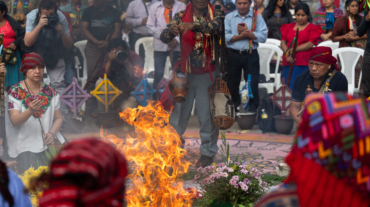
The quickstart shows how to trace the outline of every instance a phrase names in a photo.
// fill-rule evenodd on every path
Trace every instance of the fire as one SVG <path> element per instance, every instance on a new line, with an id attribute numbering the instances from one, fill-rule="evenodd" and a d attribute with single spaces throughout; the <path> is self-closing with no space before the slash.
<path id="1" fill-rule="evenodd" d="M 134 69 L 134 76 L 137 77 L 143 77 L 144 75 L 144 69 L 138 66 L 135 66 Z"/>
<path id="2" fill-rule="evenodd" d="M 176 131 L 169 125 L 169 114 L 159 103 L 151 102 L 145 107 L 140 106 L 134 109 L 128 108 L 120 114 L 120 117 L 129 124 L 135 126 L 136 138 L 128 137 L 125 142 L 113 135 L 104 136 L 101 130 L 101 137 L 117 145 L 117 149 L 123 153 L 130 162 L 134 162 L 133 171 L 128 177 L 132 182 L 127 191 L 127 206 L 130 207 L 190 207 L 192 204 L 192 199 L 196 194 L 183 189 L 183 184 L 180 180 L 181 175 L 187 172 L 189 167 L 190 163 L 184 159 L 186 151 L 180 148 L 181 143 L 180 138 Z"/>

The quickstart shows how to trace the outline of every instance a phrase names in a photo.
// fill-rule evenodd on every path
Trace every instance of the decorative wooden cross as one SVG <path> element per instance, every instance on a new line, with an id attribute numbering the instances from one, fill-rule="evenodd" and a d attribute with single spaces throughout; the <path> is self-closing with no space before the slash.
<path id="1" fill-rule="evenodd" d="M 74 118 L 76 117 L 77 111 L 87 100 L 87 99 L 91 97 L 91 95 L 90 95 L 83 90 L 78 84 L 76 81 L 75 77 L 73 77 L 73 80 L 71 84 L 62 92 L 60 97 L 63 102 L 71 108 L 74 113 Z"/>
<path id="2" fill-rule="evenodd" d="M 158 92 L 148 83 L 147 78 L 147 74 L 145 74 L 145 75 L 141 82 L 140 83 L 132 93 L 131 91 L 131 95 L 133 95 L 143 107 L 147 106 L 147 100 L 150 100 L 154 93 Z M 165 89 L 161 89 L 160 92 L 163 92 L 164 90 Z"/>
<path id="3" fill-rule="evenodd" d="M 107 113 L 108 111 L 108 107 L 121 93 L 122 95 L 122 91 L 121 91 L 112 84 L 107 78 L 106 74 L 104 74 L 104 78 L 102 82 L 92 91 L 90 93 L 94 96 L 101 102 L 105 105 L 106 111 Z M 108 100 L 108 95 L 112 95 L 110 94 L 114 94 L 114 97 L 110 100 Z M 111 91 L 108 90 L 108 85 L 110 85 L 111 86 L 113 90 Z M 104 90 L 102 91 L 100 91 L 100 89 L 104 84 Z M 100 95 L 104 95 L 104 100 L 98 96 Z"/>
<path id="4" fill-rule="evenodd" d="M 285 84 L 285 78 L 282 78 L 282 85 L 270 98 L 274 103 L 275 105 L 279 107 L 282 113 L 282 118 L 285 119 L 285 115 L 286 111 L 290 108 L 292 96 L 292 92 L 288 86 L 286 85 Z"/>

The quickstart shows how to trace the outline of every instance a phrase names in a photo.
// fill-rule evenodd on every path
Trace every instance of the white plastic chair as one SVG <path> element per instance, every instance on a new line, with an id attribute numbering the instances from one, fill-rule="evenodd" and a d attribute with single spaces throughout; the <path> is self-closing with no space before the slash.
<path id="1" fill-rule="evenodd" d="M 266 88 L 268 93 L 273 93 L 274 91 L 274 87 L 277 88 L 280 86 L 280 75 L 278 72 L 279 68 L 280 60 L 283 54 L 283 52 L 278 46 L 270 44 L 264 43 L 260 43 L 258 48 L 257 49 L 259 54 L 260 64 L 260 74 L 264 74 L 266 78 L 266 81 L 268 81 L 272 78 L 274 78 L 274 82 L 272 83 L 259 83 L 259 88 Z M 270 63 L 273 56 L 276 51 L 277 56 L 276 65 L 274 74 L 270 74 Z"/>
<path id="2" fill-rule="evenodd" d="M 339 42 L 333 42 L 330 40 L 322 42 L 321 43 L 317 45 L 319 46 L 323 46 L 330 47 L 332 50 L 333 51 L 339 48 Z"/>
<path id="3" fill-rule="evenodd" d="M 77 69 L 77 73 L 78 81 L 81 87 L 84 87 L 87 81 L 87 63 L 85 53 L 85 49 L 87 42 L 87 40 L 83 40 L 75 43 L 74 46 L 78 48 L 80 51 L 83 57 L 83 62 L 84 60 L 83 67 L 83 71 L 81 75 L 79 69 Z M 75 61 L 77 67 L 80 64 L 78 58 L 75 58 Z M 86 104 L 84 103 L 81 107 L 82 110 L 86 110 L 85 109 Z"/>
<path id="4" fill-rule="evenodd" d="M 153 41 L 153 37 L 143 37 L 145 38 L 141 38 L 135 42 L 135 51 L 138 55 L 139 53 L 139 48 L 142 43 L 145 51 L 145 58 L 144 71 L 146 70 L 147 74 L 148 74 L 153 71 L 154 71 L 154 56 Z M 153 84 L 154 80 L 154 78 L 147 78 L 148 82 L 151 84 Z"/>
<path id="5" fill-rule="evenodd" d="M 81 81 L 81 87 L 82 87 L 86 84 L 87 78 L 87 65 L 85 53 L 85 49 L 87 42 L 87 40 L 83 40 L 75 43 L 74 46 L 78 48 L 80 51 L 83 57 L 84 61 L 83 65 L 84 65 L 83 69 L 83 73 L 81 75 L 79 70 L 77 70 L 77 76 L 80 83 Z M 76 65 L 80 64 L 78 58 L 75 58 L 76 62 Z"/>
<path id="6" fill-rule="evenodd" d="M 50 79 L 47 73 L 46 66 L 44 69 L 44 73 L 43 82 L 48 85 L 50 85 Z"/>
<path id="7" fill-rule="evenodd" d="M 346 76 L 348 83 L 348 93 L 352 95 L 356 92 L 360 92 L 361 81 L 362 75 L 362 71 L 361 71 L 358 83 L 358 87 L 356 89 L 355 84 L 355 68 L 360 57 L 364 55 L 364 50 L 359 48 L 349 47 L 342 47 L 344 48 L 340 48 L 333 51 L 333 56 L 336 57 L 338 56 L 341 63 L 341 72 Z"/>
<path id="8" fill-rule="evenodd" d="M 281 41 L 276 39 L 268 38 L 267 37 L 265 44 L 270 44 L 275 45 L 279 47 L 280 47 L 281 43 Z"/>

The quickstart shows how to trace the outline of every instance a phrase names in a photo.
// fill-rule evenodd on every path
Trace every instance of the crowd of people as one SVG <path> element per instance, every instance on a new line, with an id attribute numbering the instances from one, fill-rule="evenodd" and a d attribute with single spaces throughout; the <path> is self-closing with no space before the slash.
<path id="1" fill-rule="evenodd" d="M 260 82 L 260 60 L 257 48 L 269 38 L 280 40 L 283 53 L 281 75 L 286 80 L 291 77 L 289 87 L 292 91 L 292 101 L 290 111 L 286 112 L 298 123 L 301 119 L 305 98 L 308 93 L 341 92 L 348 92 L 348 82 L 346 77 L 340 70 L 330 48 L 316 46 L 321 42 L 329 40 L 339 43 L 339 47 L 357 47 L 365 50 L 362 66 L 362 84 L 364 97 L 370 97 L 370 42 L 366 42 L 370 37 L 366 34 L 370 27 L 370 12 L 364 15 L 359 12 L 359 2 L 355 0 L 319 0 L 317 9 L 312 16 L 309 6 L 299 0 L 269 0 L 268 2 L 247 0 L 224 1 L 194 0 L 187 1 L 171 0 L 134 0 L 130 2 L 118 0 L 95 0 L 91 1 L 73 0 L 55 0 L 27 1 L 18 0 L 11 7 L 8 2 L 0 1 L 0 34 L 4 35 L 1 57 L 0 72 L 5 73 L 5 86 L 8 90 L 7 111 L 5 118 L 7 138 L 3 143 L 6 155 L 17 160 L 21 174 L 31 166 L 43 164 L 46 159 L 44 151 L 56 141 L 65 143 L 65 139 L 59 131 L 64 128 L 68 110 L 59 96 L 77 75 L 74 61 L 76 50 L 74 43 L 83 40 L 87 40 L 84 53 L 86 58 L 88 79 L 84 88 L 89 94 L 101 82 L 104 75 L 124 93 L 115 102 L 115 110 L 120 110 L 120 104 L 129 97 L 135 86 L 141 81 L 141 77 L 134 74 L 137 68 L 143 68 L 146 55 L 150 55 L 141 44 L 137 54 L 135 50 L 136 42 L 145 37 L 153 37 L 154 79 L 153 87 L 158 88 L 164 77 L 167 56 L 171 61 L 173 70 L 180 74 L 186 74 L 188 91 L 184 103 L 175 103 L 170 118 L 170 123 L 181 138 L 185 131 L 195 102 L 200 128 L 199 132 L 201 140 L 200 155 L 197 166 L 209 166 L 218 151 L 217 143 L 219 132 L 212 118 L 208 90 L 218 75 L 216 69 L 217 48 L 215 38 L 220 36 L 220 30 L 224 27 L 226 47 L 226 61 L 227 85 L 236 112 L 240 111 L 241 101 L 239 88 L 243 71 L 245 80 L 251 75 L 251 89 L 253 96 L 249 102 L 249 112 L 257 112 L 260 105 L 258 86 Z M 85 115 L 94 117 L 98 111 L 97 99 L 91 97 L 86 104 Z M 153 97 L 165 104 L 170 98 L 168 86 L 160 97 Z M 1 191 L 3 197 L 10 203 L 19 202 L 9 198 L 8 192 Z M 50 80 L 50 85 L 43 83 L 44 71 L 45 67 Z M 124 168 L 117 178 L 120 183 L 127 172 Z M 58 172 L 52 170 L 47 178 L 51 182 Z M 0 163 L 0 176 L 5 172 Z M 9 184 L 10 173 L 5 179 Z M 297 29 L 299 36 L 295 45 Z M 50 195 L 55 191 L 51 185 Z"/>

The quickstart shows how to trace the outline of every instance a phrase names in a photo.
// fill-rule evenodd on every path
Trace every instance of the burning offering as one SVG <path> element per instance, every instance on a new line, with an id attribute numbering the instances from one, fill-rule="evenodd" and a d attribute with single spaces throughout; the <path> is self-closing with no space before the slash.
<path id="1" fill-rule="evenodd" d="M 195 191 L 188 191 L 183 188 L 183 184 L 180 180 L 181 176 L 188 171 L 190 163 L 184 159 L 186 151 L 180 147 L 181 143 L 179 136 L 169 123 L 169 114 L 160 104 L 153 102 L 149 102 L 146 107 L 140 106 L 134 109 L 128 108 L 120 113 L 120 117 L 129 124 L 134 126 L 137 134 L 136 138 L 129 137 L 124 141 L 114 135 L 109 135 L 105 136 L 101 133 L 102 139 L 106 139 L 117 145 L 117 149 L 123 153 L 129 161 L 134 163 L 131 174 L 127 178 L 132 181 L 131 185 L 128 187 L 126 200 L 129 207 L 157 207 L 162 206 L 175 207 L 192 206 L 192 199 L 195 195 Z"/>

